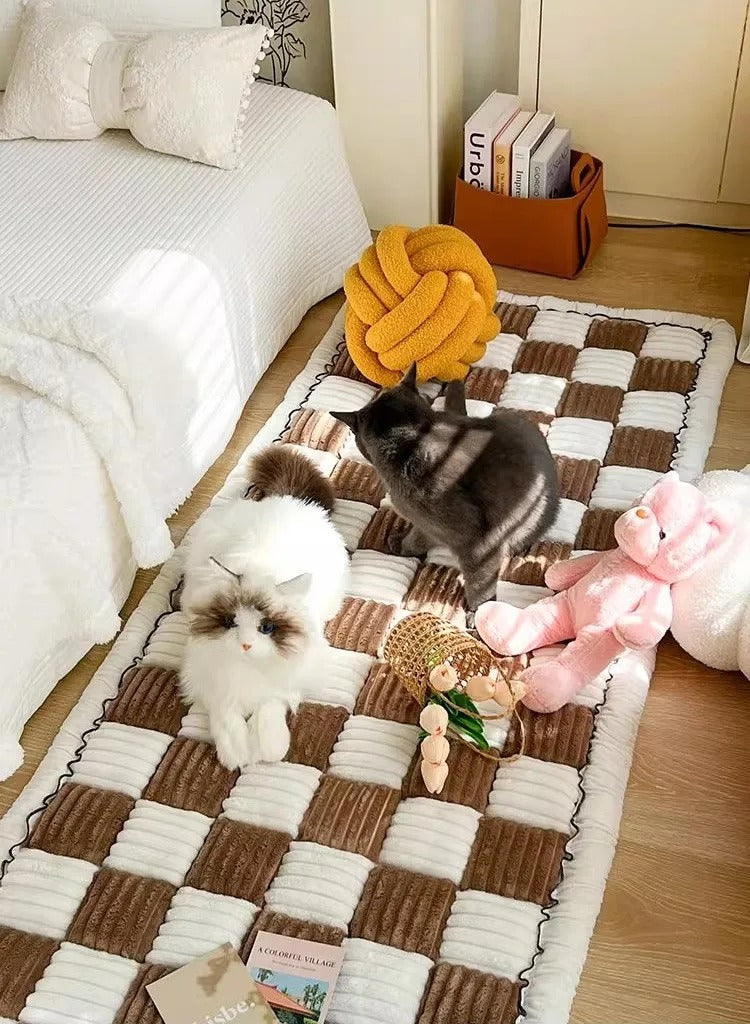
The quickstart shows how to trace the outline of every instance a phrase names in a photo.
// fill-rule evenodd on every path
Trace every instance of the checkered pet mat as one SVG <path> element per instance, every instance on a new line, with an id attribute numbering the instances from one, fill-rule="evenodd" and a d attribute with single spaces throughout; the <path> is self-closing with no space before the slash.
<path id="1" fill-rule="evenodd" d="M 330 657 L 310 670 L 311 696 L 294 720 L 291 750 L 286 762 L 230 773 L 218 764 L 203 715 L 181 706 L 176 685 L 186 622 L 168 600 L 179 577 L 179 555 L 163 572 L 54 747 L 50 762 L 4 825 L 6 839 L 28 821 L 27 836 L 13 846 L 0 888 L 0 1018 L 34 1024 L 156 1024 L 145 985 L 227 940 L 247 958 L 258 929 L 347 946 L 330 1014 L 331 1024 L 510 1024 L 521 1011 L 540 1024 L 565 1021 L 612 855 L 634 735 L 650 672 L 650 655 L 625 658 L 563 710 L 546 717 L 524 712 L 527 740 L 524 757 L 499 767 L 455 743 L 448 781 L 440 798 L 427 795 L 419 774 L 417 708 L 379 657 L 388 628 L 408 611 L 432 610 L 462 624 L 461 581 L 448 551 L 433 550 L 425 561 L 390 554 L 387 538 L 406 529 L 345 427 L 325 411 L 359 407 L 375 393 L 346 356 L 339 319 L 253 448 L 275 438 L 305 448 L 336 485 L 335 519 L 352 554 L 349 596 L 329 627 Z M 466 380 L 470 412 L 484 416 L 496 406 L 519 409 L 544 431 L 557 463 L 563 500 L 559 518 L 547 539 L 507 562 L 498 585 L 499 596 L 522 605 L 542 595 L 545 566 L 578 550 L 610 547 L 614 519 L 671 465 L 697 472 L 709 444 L 731 347 L 726 325 L 644 312 L 640 315 L 504 296 L 499 310 L 504 330 Z M 492 742 L 509 754 L 519 748 L 518 730 L 505 724 L 492 732 Z M 219 500 L 234 497 L 248 486 L 242 466 L 229 479 Z"/>

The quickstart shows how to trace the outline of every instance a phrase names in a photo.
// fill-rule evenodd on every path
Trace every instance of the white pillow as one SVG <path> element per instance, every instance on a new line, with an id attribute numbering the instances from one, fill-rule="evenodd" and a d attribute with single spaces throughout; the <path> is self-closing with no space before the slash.
<path id="1" fill-rule="evenodd" d="M 32 0 L 24 10 L 19 43 L 0 110 L 0 140 L 24 138 L 80 140 L 94 138 L 110 128 L 127 128 L 143 147 L 224 168 L 236 166 L 247 100 L 245 94 L 269 46 L 270 31 L 261 25 L 156 33 L 141 40 L 117 42 L 106 27 L 73 14 L 51 0 Z"/>
<path id="2" fill-rule="evenodd" d="M 219 27 L 221 23 L 221 0 L 61 0 L 62 5 L 69 11 L 103 23 L 118 38 L 138 38 L 158 30 Z M 0 92 L 5 88 L 19 40 L 22 11 L 25 0 L 0 0 Z"/>

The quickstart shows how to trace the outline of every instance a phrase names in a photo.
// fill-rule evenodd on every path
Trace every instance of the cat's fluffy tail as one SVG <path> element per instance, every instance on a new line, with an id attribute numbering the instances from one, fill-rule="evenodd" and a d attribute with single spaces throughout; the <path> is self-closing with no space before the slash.
<path id="1" fill-rule="evenodd" d="M 277 444 L 262 450 L 254 458 L 251 465 L 251 478 L 263 496 L 292 496 L 302 501 L 320 506 L 329 514 L 333 511 L 335 498 L 334 489 L 329 479 L 323 475 L 311 461 L 292 447 L 284 444 Z"/>

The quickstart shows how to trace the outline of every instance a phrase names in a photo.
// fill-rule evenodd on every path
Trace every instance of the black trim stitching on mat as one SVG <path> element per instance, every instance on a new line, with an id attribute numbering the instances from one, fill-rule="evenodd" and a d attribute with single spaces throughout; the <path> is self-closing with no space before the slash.
<path id="1" fill-rule="evenodd" d="M 583 782 L 583 773 L 589 766 L 600 714 L 605 707 L 613 674 L 609 672 L 602 700 L 594 708 L 594 719 L 592 733 L 583 767 L 578 770 L 578 781 L 579 797 L 570 819 L 572 833 L 566 843 L 555 891 L 565 879 L 565 864 L 575 859 L 568 849 L 569 844 L 581 833 L 576 820 L 586 796 L 586 791 Z M 533 980 L 529 976 L 537 961 L 545 950 L 542 940 L 542 928 L 560 902 L 553 895 L 548 906 L 541 908 L 542 915 L 537 928 L 537 943 L 530 964 L 519 973 L 520 990 L 519 994 L 517 1020 L 527 1018 L 527 1012 L 523 1004 L 523 995 Z M 695 331 L 703 337 L 703 350 L 695 362 L 697 370 L 693 384 L 685 396 L 685 406 L 682 416 L 682 425 L 675 435 L 675 445 L 670 462 L 670 468 L 674 468 L 675 461 L 679 454 L 681 436 L 688 427 L 687 419 L 691 408 L 691 400 L 696 392 L 702 366 L 705 360 L 714 332 L 694 327 L 685 329 Z M 665 326 L 680 327 L 684 326 L 668 321 L 647 321 L 633 317 L 605 317 L 601 314 L 585 313 L 572 309 L 565 309 L 558 312 L 579 313 L 590 318 L 621 319 L 651 327 Z M 531 304 L 526 308 L 535 308 L 537 313 L 543 310 L 537 304 Z M 508 303 L 512 305 L 524 305 L 520 303 Z M 499 301 L 494 309 L 501 306 Z"/>
<path id="2" fill-rule="evenodd" d="M 4 880 L 6 873 L 19 851 L 27 845 L 33 830 L 32 821 L 44 812 L 60 791 L 64 783 L 74 775 L 74 768 L 81 760 L 89 738 L 103 723 L 110 705 L 120 694 L 125 676 L 142 663 L 149 643 L 165 617 L 174 613 L 180 606 L 175 607 L 175 598 L 180 592 L 183 580 L 181 575 L 169 593 L 167 608 L 158 615 L 145 639 L 140 651 L 123 671 L 119 679 L 116 694 L 103 700 L 101 712 L 88 728 L 81 734 L 81 741 L 72 758 L 67 764 L 65 770 L 59 777 L 55 789 L 44 798 L 41 804 L 27 815 L 25 821 L 26 828 L 24 836 L 9 849 L 7 857 L 0 865 L 0 884 Z M 314 378 L 299 405 L 291 410 L 284 426 L 274 441 L 278 442 L 289 427 L 293 416 L 306 406 L 314 390 L 333 369 L 343 349 L 346 340 L 343 334 L 326 365 Z M 245 498 L 252 486 L 252 481 L 245 492 Z"/>

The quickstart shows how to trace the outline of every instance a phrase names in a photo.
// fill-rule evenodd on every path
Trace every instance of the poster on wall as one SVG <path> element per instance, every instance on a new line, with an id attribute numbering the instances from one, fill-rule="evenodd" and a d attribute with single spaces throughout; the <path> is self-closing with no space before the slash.
<path id="1" fill-rule="evenodd" d="M 222 0 L 222 20 L 225 25 L 262 23 L 274 29 L 271 51 L 262 66 L 263 70 L 259 80 L 316 94 L 333 102 L 334 95 L 329 11 L 328 0 Z"/>

